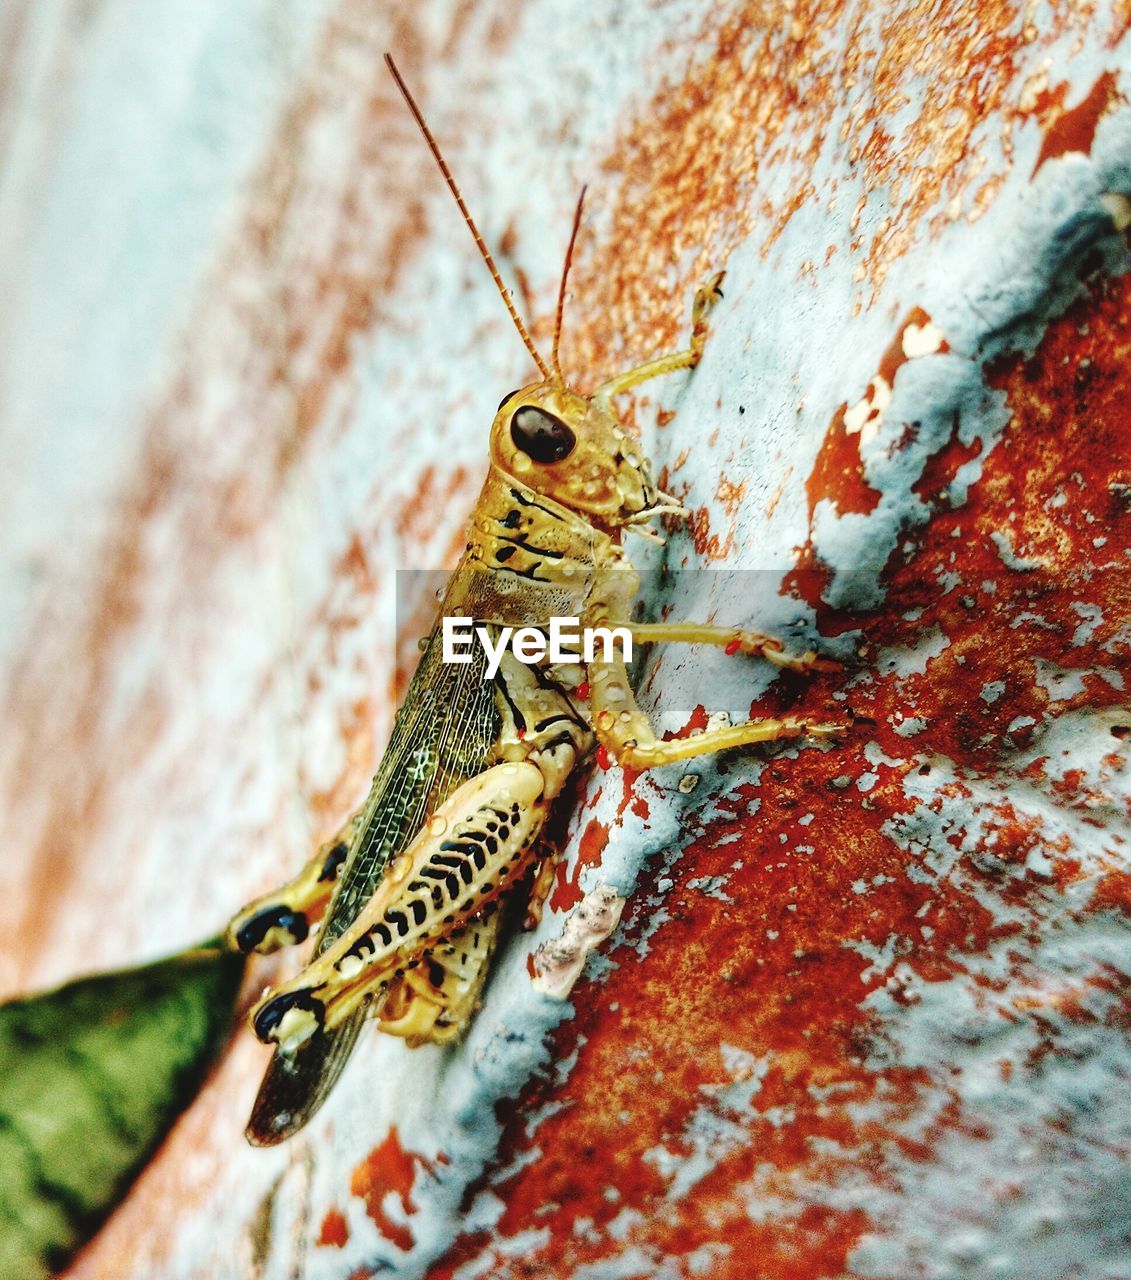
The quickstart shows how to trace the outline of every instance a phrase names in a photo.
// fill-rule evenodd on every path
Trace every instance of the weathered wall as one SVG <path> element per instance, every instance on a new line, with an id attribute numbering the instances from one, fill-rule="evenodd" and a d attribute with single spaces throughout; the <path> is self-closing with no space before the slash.
<path id="1" fill-rule="evenodd" d="M 672 564 L 746 573 L 682 578 L 671 611 L 823 635 L 846 656 L 867 640 L 863 663 L 804 685 L 720 654 L 661 653 L 645 682 L 658 722 L 675 732 L 713 713 L 850 707 L 859 722 L 841 744 L 725 760 L 684 795 L 681 768 L 641 778 L 595 773 L 577 795 L 560 882 L 540 931 L 508 949 L 466 1045 L 446 1054 L 371 1037 L 307 1135 L 278 1151 L 250 1151 L 240 1136 L 265 1054 L 240 1030 L 219 1073 L 72 1276 L 459 1276 L 1117 1276 L 1131 1274 L 1126 1202 L 1127 972 L 1128 329 L 1131 120 L 1126 4 L 634 4 L 259 2 L 248 5 L 15 0 L 0 10 L 0 454 L 4 993 L 156 954 L 212 931 L 246 898 L 296 866 L 365 792 L 393 707 L 395 569 L 450 564 L 481 476 L 485 427 L 500 397 L 527 376 L 523 354 L 380 61 L 389 47 L 422 100 L 487 236 L 545 341 L 570 212 L 582 181 L 591 189 L 571 290 L 564 358 L 580 384 L 680 342 L 694 286 L 725 265 L 728 286 L 701 369 L 652 390 L 634 413 L 653 458 L 696 515 L 669 544 Z M 527 959 L 600 884 L 630 895 L 621 927 L 564 1006 L 532 990 Z"/>

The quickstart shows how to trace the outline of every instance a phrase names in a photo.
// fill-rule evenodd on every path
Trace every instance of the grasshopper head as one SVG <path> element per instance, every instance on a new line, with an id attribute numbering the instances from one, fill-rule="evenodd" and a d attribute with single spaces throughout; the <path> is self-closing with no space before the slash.
<path id="1" fill-rule="evenodd" d="M 683 511 L 677 501 L 656 488 L 640 448 L 607 408 L 572 391 L 555 380 L 533 384 L 504 398 L 492 425 L 490 447 L 492 464 L 523 485 L 575 511 L 582 512 L 611 527 L 633 525 L 657 515 Z"/>

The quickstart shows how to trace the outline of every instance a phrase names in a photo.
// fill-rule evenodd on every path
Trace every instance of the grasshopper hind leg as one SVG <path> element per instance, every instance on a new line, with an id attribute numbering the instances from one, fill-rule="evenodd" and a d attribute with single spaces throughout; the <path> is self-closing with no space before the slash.
<path id="1" fill-rule="evenodd" d="M 498 764 L 460 786 L 436 812 L 407 850 L 391 862 L 378 889 L 351 926 L 334 944 L 315 958 L 299 976 L 267 995 L 253 1015 L 253 1027 L 261 1040 L 279 1042 L 287 1053 L 297 1049 L 321 1027 L 337 1025 L 365 1000 L 384 999 L 390 986 L 401 980 L 420 959 L 483 912 L 488 905 L 521 878 L 533 855 L 533 843 L 542 825 L 548 800 L 546 775 L 530 761 Z"/>
<path id="2" fill-rule="evenodd" d="M 377 889 L 347 931 L 316 956 L 302 973 L 265 996 L 252 1015 L 253 1028 L 261 1040 L 278 1043 L 285 1053 L 294 1053 L 321 1030 L 336 1027 L 366 1001 L 381 1001 L 382 1015 L 392 1026 L 413 1014 L 397 1034 L 429 1038 L 427 1001 L 439 1010 L 430 1026 L 441 1031 L 449 1022 L 454 1036 L 474 1005 L 475 992 L 463 986 L 473 971 L 486 973 L 485 942 L 448 954 L 437 949 L 498 911 L 496 901 L 515 889 L 538 856 L 539 838 L 551 805 L 593 737 L 567 692 L 539 682 L 537 673 L 508 654 L 501 669 L 508 707 L 520 708 L 525 729 L 521 734 L 512 722 L 505 723 L 498 741 L 498 762 L 460 785 L 434 812 L 404 852 L 391 860 Z M 438 972 L 419 972 L 427 956 L 444 968 L 446 959 L 452 961 L 451 981 Z M 386 1007 L 391 993 L 397 997 L 394 1007 Z"/>

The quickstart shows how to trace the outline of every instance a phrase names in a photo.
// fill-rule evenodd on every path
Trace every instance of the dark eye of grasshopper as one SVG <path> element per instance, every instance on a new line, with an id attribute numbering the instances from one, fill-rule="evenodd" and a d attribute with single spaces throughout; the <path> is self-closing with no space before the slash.
<path id="1" fill-rule="evenodd" d="M 508 401 L 518 394 L 520 389 L 516 389 L 503 397 L 499 403 L 496 412 L 499 412 Z"/>
<path id="2" fill-rule="evenodd" d="M 565 422 L 537 407 L 528 405 L 517 410 L 511 420 L 511 436 L 515 445 L 537 463 L 550 464 L 558 462 L 569 456 L 576 444 L 575 434 Z"/>

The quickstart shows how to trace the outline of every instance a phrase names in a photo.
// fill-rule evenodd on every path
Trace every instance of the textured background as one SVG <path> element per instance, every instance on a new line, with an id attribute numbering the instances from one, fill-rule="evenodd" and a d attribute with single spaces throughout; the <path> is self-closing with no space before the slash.
<path id="1" fill-rule="evenodd" d="M 388 730 L 396 689 L 395 570 L 450 565 L 483 472 L 485 428 L 500 397 L 528 376 L 523 353 L 380 60 L 395 51 L 543 343 L 574 199 L 590 183 L 563 353 L 580 386 L 681 342 L 694 286 L 725 265 L 728 285 L 700 371 L 648 390 L 633 412 L 653 459 L 696 514 L 669 547 L 673 565 L 745 572 L 681 578 L 671 611 L 828 636 L 832 649 L 871 645 L 864 666 L 802 685 L 724 655 L 668 650 L 645 675 L 646 700 L 665 729 L 696 727 L 711 713 L 851 707 L 860 722 L 843 744 L 727 759 L 684 795 L 681 769 L 583 780 L 569 820 L 566 864 L 540 932 L 513 941 L 467 1043 L 448 1054 L 370 1037 L 310 1132 L 278 1151 L 250 1151 L 241 1134 L 265 1055 L 247 1032 L 71 1277 L 632 1276 L 1128 1277 L 1127 728 L 1129 430 L 1131 118 L 1127 3 L 646 3 L 480 2 L 10 0 L 0 10 L 0 654 L 1 994 L 152 956 L 214 931 L 233 908 L 294 868 L 361 798 Z M 599 885 L 630 895 L 621 927 L 564 1005 L 531 988 L 529 954 Z"/>

